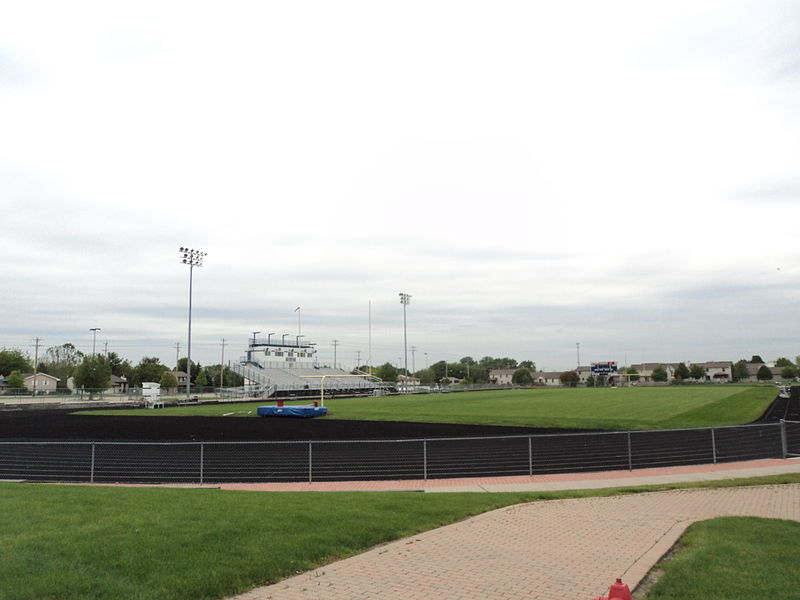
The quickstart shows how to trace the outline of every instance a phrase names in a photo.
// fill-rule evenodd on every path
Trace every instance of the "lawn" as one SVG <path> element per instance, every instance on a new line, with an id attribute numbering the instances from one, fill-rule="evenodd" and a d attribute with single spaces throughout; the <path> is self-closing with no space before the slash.
<path id="1" fill-rule="evenodd" d="M 619 429 L 656 429 L 732 425 L 752 422 L 764 412 L 776 395 L 775 388 L 719 385 L 615 388 L 568 388 L 509 390 L 364 398 L 336 398 L 325 401 L 330 411 L 325 419 L 427 422 L 610 430 Z M 128 413 L 138 415 L 255 416 L 257 406 L 274 401 L 249 403 L 173 407 L 155 410 L 133 410 Z M 86 411 L 91 414 L 103 414 L 103 411 Z M 127 413 L 113 411 L 117 415 Z"/>
<path id="2" fill-rule="evenodd" d="M 692 524 L 680 539 L 675 556 L 660 563 L 663 574 L 646 596 L 648 600 L 728 600 L 734 598 L 756 598 L 790 600 L 800 600 L 800 589 L 795 559 L 800 549 L 800 522 L 749 517 L 725 517 Z"/>
<path id="3" fill-rule="evenodd" d="M 289 493 L 237 492 L 206 489 L 95 487 L 0 483 L 0 599 L 31 600 L 125 599 L 196 600 L 226 597 L 365 550 L 372 546 L 462 519 L 467 516 L 516 503 L 545 499 L 607 495 L 683 487 L 679 484 L 605 490 L 578 490 L 562 492 L 417 494 L 411 493 Z M 800 475 L 792 474 L 746 480 L 696 483 L 694 487 L 800 482 Z"/>

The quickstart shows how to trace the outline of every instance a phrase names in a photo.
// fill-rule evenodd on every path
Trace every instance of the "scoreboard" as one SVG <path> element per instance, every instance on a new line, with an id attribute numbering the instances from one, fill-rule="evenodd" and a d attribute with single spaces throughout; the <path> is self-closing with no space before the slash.
<path id="1" fill-rule="evenodd" d="M 591 363 L 591 373 L 594 375 L 606 375 L 614 373 L 617 373 L 617 364 L 614 360 L 609 362 L 597 362 Z"/>

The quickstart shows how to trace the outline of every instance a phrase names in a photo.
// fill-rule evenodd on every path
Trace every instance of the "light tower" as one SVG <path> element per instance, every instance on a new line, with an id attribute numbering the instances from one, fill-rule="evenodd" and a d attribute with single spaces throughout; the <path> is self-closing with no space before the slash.
<path id="1" fill-rule="evenodd" d="M 186 388 L 187 400 L 190 400 L 191 371 L 191 331 L 192 299 L 193 267 L 203 267 L 203 261 L 207 253 L 199 250 L 191 249 L 187 247 L 179 247 L 179 259 L 181 263 L 189 266 L 189 300 L 188 323 L 187 358 L 187 379 Z"/>
<path id="2" fill-rule="evenodd" d="M 90 331 L 94 332 L 93 333 L 93 347 L 92 354 L 93 358 L 95 356 L 96 346 L 96 339 L 97 331 L 101 330 L 101 328 L 95 328 L 90 328 Z"/>
<path id="3" fill-rule="evenodd" d="M 409 293 L 399 293 L 400 301 L 403 306 L 404 328 L 404 364 L 405 374 L 408 378 L 408 366 L 407 335 L 407 323 L 406 316 L 407 306 L 409 305 L 411 296 Z"/>

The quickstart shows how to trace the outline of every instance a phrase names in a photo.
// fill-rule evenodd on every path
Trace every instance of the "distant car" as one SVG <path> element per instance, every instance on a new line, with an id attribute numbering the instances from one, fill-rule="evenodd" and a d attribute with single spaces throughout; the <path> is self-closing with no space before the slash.
<path id="1" fill-rule="evenodd" d="M 782 398 L 790 398 L 791 394 L 791 387 L 789 386 L 784 386 L 780 388 L 779 397 Z"/>

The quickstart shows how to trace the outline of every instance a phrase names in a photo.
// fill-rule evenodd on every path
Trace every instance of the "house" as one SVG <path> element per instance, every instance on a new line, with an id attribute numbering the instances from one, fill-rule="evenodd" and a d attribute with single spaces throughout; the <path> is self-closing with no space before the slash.
<path id="1" fill-rule="evenodd" d="M 698 365 L 704 367 L 706 372 L 706 381 L 718 382 L 723 383 L 732 381 L 733 362 L 727 361 L 709 361 L 711 362 L 696 363 L 692 363 L 686 366 Z"/>
<path id="2" fill-rule="evenodd" d="M 488 377 L 490 382 L 497 385 L 511 385 L 512 381 L 513 374 L 518 369 L 493 369 L 489 371 L 489 375 Z"/>
<path id="3" fill-rule="evenodd" d="M 652 382 L 652 375 L 654 370 L 658 367 L 664 368 L 667 373 L 667 381 L 674 379 L 675 371 L 679 363 L 650 363 L 632 364 L 631 367 L 637 371 L 640 376 L 639 382 Z"/>
<path id="4" fill-rule="evenodd" d="M 564 371 L 553 372 L 537 371 L 531 373 L 535 385 L 559 386 L 562 385 L 561 378 L 564 372 Z"/>
<path id="5" fill-rule="evenodd" d="M 128 383 L 127 378 L 123 376 L 119 376 L 112 374 L 110 380 L 111 385 L 110 390 L 113 393 L 124 393 L 128 391 Z"/>
<path id="6" fill-rule="evenodd" d="M 37 373 L 35 374 L 23 374 L 24 378 L 24 384 L 27 390 L 37 394 L 44 394 L 55 393 L 57 386 L 57 384 L 60 379 L 51 375 L 44 373 Z"/>

